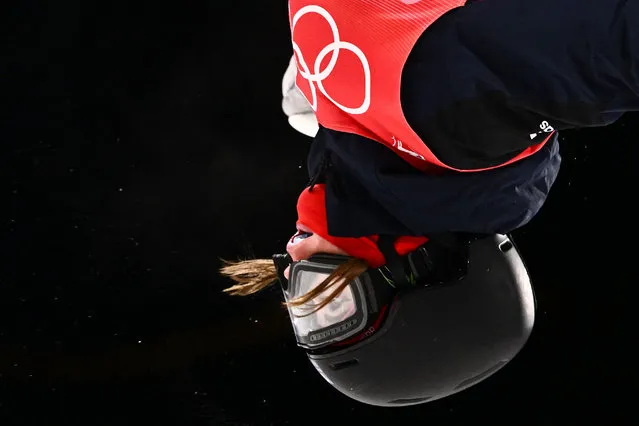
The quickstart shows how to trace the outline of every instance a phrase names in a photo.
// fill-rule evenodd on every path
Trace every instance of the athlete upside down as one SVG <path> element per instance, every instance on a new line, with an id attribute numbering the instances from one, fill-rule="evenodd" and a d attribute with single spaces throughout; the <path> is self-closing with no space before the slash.
<path id="1" fill-rule="evenodd" d="M 440 233 L 469 236 L 471 241 L 489 235 L 508 233 L 527 224 L 540 211 L 560 169 L 559 130 L 609 125 L 628 111 L 639 111 L 639 0 L 409 0 L 289 0 L 293 58 L 283 78 L 283 108 L 293 128 L 313 138 L 308 158 L 309 183 L 299 197 L 297 230 L 286 246 L 291 266 L 321 254 L 345 256 L 348 260 L 332 271 L 328 278 L 295 299 L 286 300 L 289 307 L 303 306 L 324 293 L 330 293 L 316 308 L 321 309 L 349 288 L 354 279 L 366 271 L 387 266 L 389 255 L 409 256 Z M 252 294 L 277 280 L 278 274 L 270 259 L 228 263 L 221 271 L 238 283 L 226 291 L 238 295 Z M 380 249 L 381 236 L 392 236 L 395 254 Z M 453 333 L 443 323 L 440 334 Z M 289 279 L 289 267 L 282 274 Z"/>

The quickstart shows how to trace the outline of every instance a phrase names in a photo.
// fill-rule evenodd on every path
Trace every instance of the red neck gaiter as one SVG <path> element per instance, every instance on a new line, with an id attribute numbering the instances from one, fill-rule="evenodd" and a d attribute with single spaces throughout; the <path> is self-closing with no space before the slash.
<path id="1" fill-rule="evenodd" d="M 308 227 L 315 233 L 346 252 L 351 256 L 365 260 L 371 267 L 376 268 L 385 264 L 386 260 L 377 245 L 378 236 L 374 235 L 362 237 L 336 237 L 329 235 L 328 230 L 325 197 L 325 185 L 316 184 L 312 190 L 306 188 L 299 197 L 297 205 L 298 223 Z M 394 246 L 398 254 L 404 255 L 413 251 L 428 241 L 426 237 L 401 236 L 395 241 Z"/>

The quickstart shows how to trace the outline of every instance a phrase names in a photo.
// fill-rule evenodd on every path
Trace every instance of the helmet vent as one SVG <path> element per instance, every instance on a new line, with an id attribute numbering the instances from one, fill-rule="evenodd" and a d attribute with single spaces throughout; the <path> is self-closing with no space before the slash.
<path id="1" fill-rule="evenodd" d="M 332 368 L 335 372 L 336 371 L 342 370 L 356 365 L 360 362 L 356 359 L 352 359 L 350 360 L 334 363 L 335 364 L 330 364 L 331 370 Z"/>
<path id="2" fill-rule="evenodd" d="M 507 240 L 506 240 L 499 245 L 499 249 L 503 252 L 507 252 L 514 247 L 511 241 Z"/>
<path id="3" fill-rule="evenodd" d="M 387 402 L 390 404 L 404 405 L 409 404 L 416 404 L 425 402 L 433 397 L 429 396 L 427 397 L 414 398 L 398 399 Z"/>
<path id="4" fill-rule="evenodd" d="M 468 387 L 476 383 L 485 378 L 491 374 L 495 372 L 508 362 L 508 360 L 504 360 L 499 362 L 490 368 L 483 372 L 462 382 L 456 386 L 454 390 L 460 390 L 464 388 Z"/>

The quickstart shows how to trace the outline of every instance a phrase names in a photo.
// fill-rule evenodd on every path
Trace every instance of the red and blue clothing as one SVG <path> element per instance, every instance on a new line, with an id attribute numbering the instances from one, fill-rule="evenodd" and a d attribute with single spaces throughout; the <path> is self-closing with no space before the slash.
<path id="1" fill-rule="evenodd" d="M 308 162 L 310 175 L 325 184 L 325 205 L 330 235 L 355 237 L 375 234 L 414 235 L 453 231 L 482 233 L 509 232 L 529 222 L 541 208 L 558 174 L 560 162 L 557 132 L 565 129 L 609 125 L 625 112 L 639 110 L 639 0 L 484 0 L 465 3 L 459 0 L 289 0 L 293 45 L 298 67 L 297 84 L 315 110 L 321 128 L 312 144 Z"/>

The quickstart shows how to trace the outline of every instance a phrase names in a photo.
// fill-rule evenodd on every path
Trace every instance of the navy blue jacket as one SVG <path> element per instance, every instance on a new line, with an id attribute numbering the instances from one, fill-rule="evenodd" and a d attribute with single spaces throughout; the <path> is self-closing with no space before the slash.
<path id="1" fill-rule="evenodd" d="M 460 169 L 476 169 L 501 164 L 540 140 L 531 137 L 549 126 L 557 130 L 606 125 L 616 121 L 625 111 L 639 111 L 639 0 L 480 0 L 448 12 L 425 31 L 410 54 L 402 75 L 401 101 L 408 123 L 443 162 Z M 561 162 L 557 134 L 536 154 L 514 164 L 488 171 L 469 173 L 448 172 L 434 177 L 415 170 L 382 145 L 358 135 L 343 133 L 320 127 L 309 154 L 308 166 L 311 179 L 327 184 L 328 231 L 334 236 L 358 236 L 376 234 L 407 235 L 426 235 L 437 232 L 507 233 L 529 222 L 541 208 L 557 176 Z"/>

